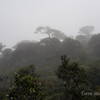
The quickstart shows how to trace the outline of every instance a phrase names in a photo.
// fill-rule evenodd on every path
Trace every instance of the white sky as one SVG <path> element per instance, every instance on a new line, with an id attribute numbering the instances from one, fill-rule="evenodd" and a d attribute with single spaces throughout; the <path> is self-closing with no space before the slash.
<path id="1" fill-rule="evenodd" d="M 59 29 L 60 30 L 66 33 L 66 35 L 70 36 L 72 35 L 76 35 L 80 27 L 87 25 L 91 25 L 95 26 L 95 32 L 100 32 L 100 0 L 0 0 L 0 42 L 4 42 L 2 43 L 9 45 L 7 46 L 12 46 L 19 41 L 24 40 L 32 40 L 40 38 L 40 36 L 38 35 L 34 35 L 35 28 L 39 26 L 50 26 L 53 28 Z"/>

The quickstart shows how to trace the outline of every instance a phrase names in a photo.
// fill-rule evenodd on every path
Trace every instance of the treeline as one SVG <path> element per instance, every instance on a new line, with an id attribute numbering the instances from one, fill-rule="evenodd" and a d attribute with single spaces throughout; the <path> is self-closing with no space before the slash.
<path id="1" fill-rule="evenodd" d="M 95 89 L 97 87 L 99 87 L 100 83 L 100 42 L 100 34 L 94 34 L 93 36 L 92 32 L 94 29 L 94 27 L 92 26 L 84 26 L 86 27 L 82 27 L 79 31 L 80 34 L 78 35 L 74 38 L 68 37 L 62 32 L 58 30 L 50 28 L 51 27 L 39 27 L 37 28 L 35 33 L 40 33 L 49 35 L 47 36 L 49 37 L 45 38 L 38 42 L 30 41 L 23 41 L 15 45 L 14 48 L 6 48 L 1 42 L 0 47 L 0 87 L 1 85 L 0 90 L 5 92 L 11 84 L 13 84 L 14 77 L 13 77 L 14 72 L 15 72 L 24 66 L 34 65 L 36 69 L 36 71 L 41 79 L 42 80 L 44 80 L 52 84 L 52 82 L 58 81 L 56 73 L 55 73 L 61 61 L 60 62 L 60 58 L 62 55 L 66 55 L 71 58 L 72 61 L 79 62 L 79 65 L 83 67 L 87 73 L 89 78 L 94 85 Z M 58 85 L 59 87 L 59 84 L 55 84 Z M 53 92 L 48 91 L 51 93 Z"/>
<path id="2" fill-rule="evenodd" d="M 93 94 L 97 91 L 96 90 L 94 86 L 94 84 L 91 80 L 90 81 L 91 77 L 89 77 L 87 73 L 82 66 L 81 66 L 76 62 L 74 62 L 64 55 L 65 56 L 61 56 L 61 63 L 58 67 L 55 73 L 58 78 L 58 79 L 54 80 L 56 81 L 50 80 L 51 81 L 41 79 L 37 73 L 36 73 L 33 65 L 28 66 L 21 69 L 14 74 L 13 82 L 12 82 L 11 86 L 9 86 L 7 90 L 0 95 L 0 99 L 5 100 L 67 100 L 98 100 L 100 99 L 97 95 Z"/>

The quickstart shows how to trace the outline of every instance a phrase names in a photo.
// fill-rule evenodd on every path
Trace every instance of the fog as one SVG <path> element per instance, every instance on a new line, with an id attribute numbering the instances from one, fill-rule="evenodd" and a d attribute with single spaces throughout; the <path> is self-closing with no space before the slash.
<path id="1" fill-rule="evenodd" d="M 80 27 L 87 25 L 93 25 L 95 28 L 95 32 L 100 32 L 100 22 L 99 24 L 100 13 L 99 8 L 100 10 L 100 1 L 98 0 L 0 0 L 0 42 L 2 42 L 7 45 L 11 47 L 19 41 L 24 40 L 37 40 L 43 36 L 35 34 L 34 33 L 36 27 L 41 26 L 49 26 L 60 30 L 64 32 L 65 32 L 66 35 L 70 36 L 78 34 L 78 31 Z"/>

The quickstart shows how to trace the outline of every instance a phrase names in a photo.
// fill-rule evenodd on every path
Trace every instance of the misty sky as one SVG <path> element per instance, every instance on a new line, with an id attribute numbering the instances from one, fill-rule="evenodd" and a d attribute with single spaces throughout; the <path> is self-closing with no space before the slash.
<path id="1" fill-rule="evenodd" d="M 34 35 L 35 28 L 39 26 L 50 26 L 53 28 L 59 29 L 60 30 L 66 33 L 66 35 L 70 36 L 72 35 L 76 35 L 80 27 L 87 25 L 94 25 L 95 27 L 95 32 L 100 32 L 100 0 L 0 0 L 0 42 L 4 42 L 2 43 L 9 45 L 7 46 L 12 46 L 17 42 L 23 40 L 32 40 L 40 38 L 40 35 Z"/>

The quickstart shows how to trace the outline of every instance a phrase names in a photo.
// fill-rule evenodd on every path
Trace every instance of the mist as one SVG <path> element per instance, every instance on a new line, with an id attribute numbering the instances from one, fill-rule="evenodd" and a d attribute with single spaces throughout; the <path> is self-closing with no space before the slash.
<path id="1" fill-rule="evenodd" d="M 0 0 L 0 100 L 100 100 L 100 25 L 99 21 L 100 15 L 100 0 Z"/>
<path id="2" fill-rule="evenodd" d="M 0 0 L 0 41 L 7 45 L 8 47 L 12 47 L 14 45 L 18 42 L 22 40 L 38 40 L 43 37 L 45 36 L 41 35 L 34 34 L 35 29 L 39 26 L 49 26 L 53 28 L 58 29 L 62 31 L 68 36 L 73 36 L 77 35 L 80 28 L 80 27 L 88 25 L 92 25 L 95 26 L 95 33 L 96 33 L 100 32 L 100 22 L 99 24 L 100 13 L 99 8 L 100 10 L 100 1 L 98 0 Z"/>

